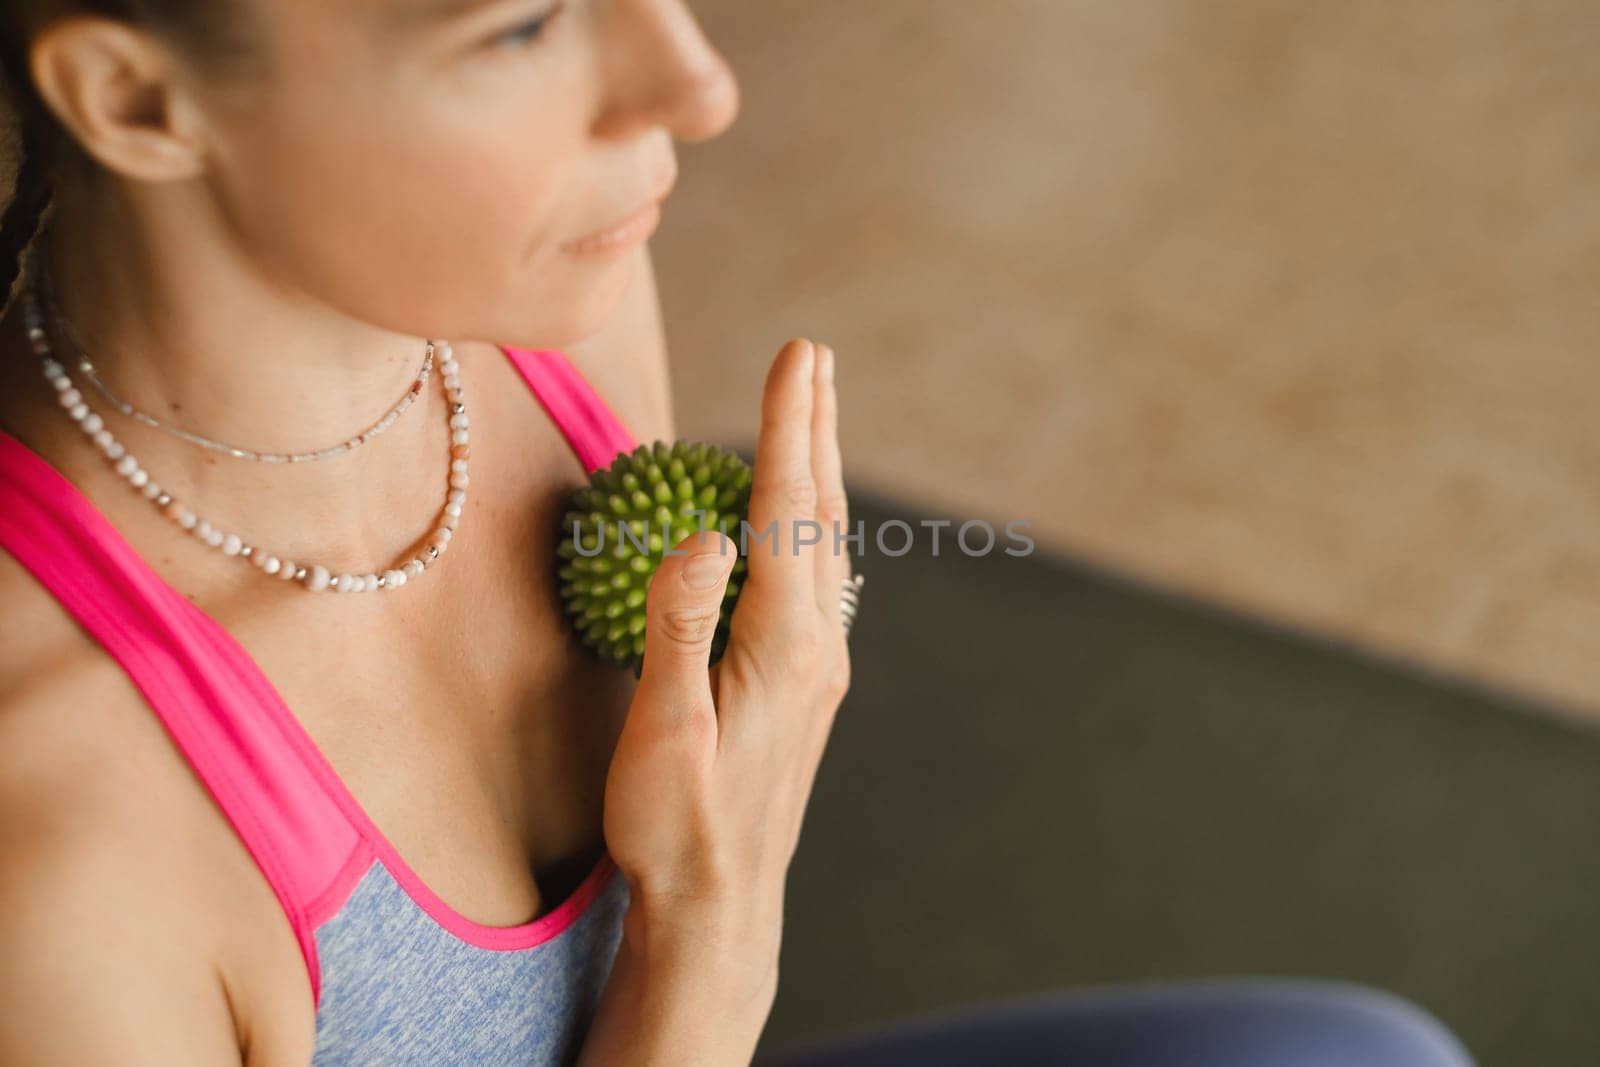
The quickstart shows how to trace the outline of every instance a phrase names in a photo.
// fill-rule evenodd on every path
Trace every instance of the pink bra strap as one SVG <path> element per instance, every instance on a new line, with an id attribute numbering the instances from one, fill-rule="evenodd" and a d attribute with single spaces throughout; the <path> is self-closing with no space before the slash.
<path id="1" fill-rule="evenodd" d="M 255 859 L 289 917 L 316 989 L 318 976 L 314 938 L 314 904 L 361 862 L 363 843 L 271 718 L 263 713 L 262 679 L 239 647 L 201 611 L 161 579 L 68 479 L 10 434 L 0 431 L 0 545 L 38 580 L 121 667 L 157 715 Z"/>
<path id="2" fill-rule="evenodd" d="M 619 453 L 632 451 L 638 446 L 634 437 L 600 396 L 564 354 L 557 350 L 531 350 L 500 346 L 562 432 L 586 470 L 590 472 L 609 465 Z"/>

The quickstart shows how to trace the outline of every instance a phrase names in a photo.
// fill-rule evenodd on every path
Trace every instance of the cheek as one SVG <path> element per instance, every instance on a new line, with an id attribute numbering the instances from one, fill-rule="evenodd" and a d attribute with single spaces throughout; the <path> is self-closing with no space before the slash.
<path id="1" fill-rule="evenodd" d="M 569 345 L 598 329 L 625 289 L 627 275 L 622 262 L 577 260 L 558 247 L 585 228 L 584 140 L 552 113 L 537 122 L 519 122 L 497 110 L 453 122 L 425 107 L 406 111 L 392 106 L 356 118 L 332 119 L 327 109 L 291 112 L 257 123 L 230 155 L 232 169 L 217 176 L 225 214 L 248 258 L 272 278 L 344 313 L 398 332 L 546 347 Z"/>

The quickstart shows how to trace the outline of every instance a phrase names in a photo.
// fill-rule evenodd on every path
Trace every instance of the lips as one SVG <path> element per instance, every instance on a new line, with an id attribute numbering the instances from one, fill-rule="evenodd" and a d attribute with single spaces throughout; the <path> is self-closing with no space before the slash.
<path id="1" fill-rule="evenodd" d="M 563 245 L 566 250 L 575 253 L 593 253 L 610 251 L 629 246 L 643 239 L 653 232 L 660 219 L 661 199 L 653 199 L 625 218 L 607 228 L 593 233 Z"/>

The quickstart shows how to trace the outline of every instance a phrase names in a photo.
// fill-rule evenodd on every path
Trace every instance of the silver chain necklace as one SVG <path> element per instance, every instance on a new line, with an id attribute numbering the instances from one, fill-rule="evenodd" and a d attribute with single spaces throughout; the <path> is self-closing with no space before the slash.
<path id="1" fill-rule="evenodd" d="M 100 378 L 89 356 L 88 348 L 63 314 L 55 297 L 53 276 L 48 266 L 48 255 L 41 251 L 39 269 L 41 299 L 50 312 L 51 319 L 77 352 L 76 369 L 118 412 L 143 424 L 204 448 L 236 458 L 266 463 L 297 463 L 317 461 L 341 455 L 380 435 L 408 409 L 424 389 L 433 365 L 434 352 L 431 345 L 427 346 L 420 371 L 401 398 L 385 413 L 359 433 L 333 446 L 305 452 L 289 453 L 265 452 L 214 440 L 184 429 L 147 413 L 118 397 Z"/>
<path id="2" fill-rule="evenodd" d="M 469 422 L 462 394 L 457 361 L 448 342 L 428 341 L 429 358 L 436 352 L 440 361 L 441 380 L 450 411 L 451 440 L 448 496 L 439 518 L 420 551 L 380 572 L 334 573 L 324 565 L 291 560 L 268 552 L 200 516 L 168 493 L 105 426 L 103 418 L 91 409 L 52 350 L 33 275 L 21 292 L 26 332 L 62 410 L 112 463 L 117 474 L 179 527 L 225 555 L 248 561 L 264 574 L 300 584 L 306 591 L 365 592 L 402 587 L 434 565 L 449 545 L 462 513 L 468 486 Z"/>

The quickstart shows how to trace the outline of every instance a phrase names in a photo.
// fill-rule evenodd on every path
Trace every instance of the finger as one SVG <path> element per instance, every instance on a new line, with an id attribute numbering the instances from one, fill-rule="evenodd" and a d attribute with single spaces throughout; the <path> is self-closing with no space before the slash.
<path id="1" fill-rule="evenodd" d="M 843 482 L 841 453 L 837 434 L 838 410 L 834 376 L 835 354 L 829 345 L 817 345 L 812 431 L 812 464 L 818 492 L 817 520 L 822 529 L 822 538 L 815 555 L 817 601 L 828 623 L 842 625 L 840 613 L 841 585 L 851 572 L 848 544 L 842 543 L 842 535 L 849 533 L 848 506 Z"/>
<path id="2" fill-rule="evenodd" d="M 748 517 L 751 528 L 744 549 L 747 562 L 746 583 L 740 598 L 764 603 L 754 614 L 769 617 L 772 612 L 798 622 L 815 600 L 814 546 L 799 546 L 798 522 L 815 519 L 816 491 L 810 448 L 814 347 L 808 339 L 789 341 L 770 368 L 763 397 L 762 417 L 752 475 Z"/>
<path id="3" fill-rule="evenodd" d="M 644 655 L 638 690 L 647 693 L 647 705 L 675 718 L 716 712 L 708 675 L 710 649 L 719 620 L 722 600 L 737 554 L 736 543 L 716 530 L 689 534 L 666 554 L 647 585 Z"/>

